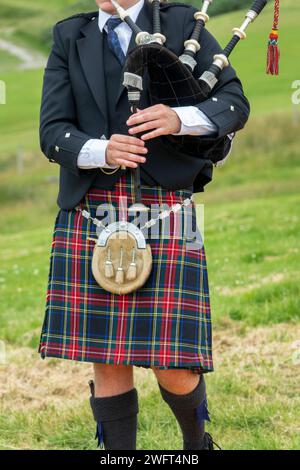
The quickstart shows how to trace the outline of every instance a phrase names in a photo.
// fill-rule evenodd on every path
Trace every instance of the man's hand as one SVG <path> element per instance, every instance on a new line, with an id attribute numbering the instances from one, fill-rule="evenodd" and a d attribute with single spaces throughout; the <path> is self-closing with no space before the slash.
<path id="1" fill-rule="evenodd" d="M 130 116 L 126 123 L 129 126 L 134 126 L 129 129 L 129 134 L 135 134 L 150 130 L 153 131 L 141 135 L 141 139 L 146 140 L 154 138 L 163 135 L 167 135 L 180 132 L 181 126 L 181 122 L 176 112 L 170 107 L 162 104 L 158 104 L 142 110 L 138 109 L 138 112 Z"/>
<path id="2" fill-rule="evenodd" d="M 146 157 L 141 155 L 147 155 L 148 150 L 142 140 L 133 136 L 127 136 L 120 134 L 113 134 L 110 138 L 107 146 L 105 154 L 106 158 L 106 162 L 110 165 L 124 165 L 127 167 L 136 168 L 138 163 L 146 163 Z"/>

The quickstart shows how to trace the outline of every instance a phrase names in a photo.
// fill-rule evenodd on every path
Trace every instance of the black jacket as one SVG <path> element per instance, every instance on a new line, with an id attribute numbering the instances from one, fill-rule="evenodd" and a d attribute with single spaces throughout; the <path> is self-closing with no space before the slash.
<path id="1" fill-rule="evenodd" d="M 45 69 L 40 114 L 40 143 L 42 151 L 49 160 L 60 165 L 60 179 L 57 203 L 61 209 L 73 209 L 79 202 L 92 185 L 96 177 L 99 183 L 99 171 L 103 182 L 103 188 L 111 189 L 124 170 L 120 169 L 112 175 L 106 175 L 98 169 L 85 170 L 77 167 L 77 156 L 87 140 L 105 135 L 108 140 L 112 132 L 107 116 L 103 57 L 101 53 L 103 37 L 98 26 L 98 11 L 93 13 L 76 15 L 59 22 L 53 27 L 53 37 L 54 43 Z M 199 137 L 203 143 L 203 158 L 196 157 L 175 149 L 166 144 L 165 139 L 156 138 L 145 141 L 148 151 L 146 164 L 141 164 L 141 170 L 163 187 L 170 190 L 184 188 L 193 186 L 194 192 L 203 191 L 203 187 L 212 177 L 212 164 L 207 158 L 207 147 L 212 146 L 219 138 L 244 127 L 249 115 L 249 104 L 234 70 L 231 66 L 223 71 L 221 78 L 209 99 L 196 106 L 205 113 L 217 127 L 217 134 L 213 137 Z M 193 15 L 197 8 L 183 3 L 167 3 L 160 6 L 162 31 L 167 39 L 165 45 L 178 56 L 183 52 L 183 42 L 191 36 L 194 25 Z M 221 51 L 221 47 L 207 30 L 203 30 L 200 37 L 201 49 L 196 55 L 197 65 L 194 71 L 196 78 L 211 65 L 214 54 Z M 120 76 L 120 88 L 116 106 L 117 128 L 114 124 L 114 133 L 128 134 L 126 121 L 131 114 L 128 103 L 127 93 Z M 142 30 L 152 32 L 152 5 L 146 0 L 136 21 Z M 145 82 L 141 105 L 142 109 L 151 105 Z M 135 47 L 134 38 L 132 34 L 127 54 Z"/>

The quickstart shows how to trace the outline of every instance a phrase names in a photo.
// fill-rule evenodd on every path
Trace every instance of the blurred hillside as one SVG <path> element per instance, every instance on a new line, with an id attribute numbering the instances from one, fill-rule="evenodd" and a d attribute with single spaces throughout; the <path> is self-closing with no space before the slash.
<path id="1" fill-rule="evenodd" d="M 257 22 L 249 27 L 248 39 L 239 45 L 232 55 L 231 61 L 243 83 L 247 95 L 251 103 L 252 116 L 285 112 L 292 113 L 291 97 L 292 91 L 292 82 L 298 78 L 298 64 L 296 60 L 298 44 L 297 38 L 300 3 L 288 0 L 281 7 L 280 37 L 281 59 L 279 77 L 266 76 L 265 71 L 267 40 L 273 17 L 273 5 L 268 5 Z M 6 138 L 0 145 L 0 158 L 7 156 L 9 152 L 15 152 L 18 144 L 22 145 L 25 150 L 39 150 L 37 130 L 43 69 L 20 70 L 21 59 L 6 52 L 0 50 L 0 78 L 7 83 L 8 104 L 0 109 L 0 127 Z M 10 41 L 14 44 L 24 47 L 32 53 L 43 52 L 46 60 L 50 48 L 48 44 L 52 26 L 57 20 L 83 10 L 84 5 L 88 10 L 96 8 L 93 1 L 88 2 L 60 1 L 42 2 L 31 0 L 25 3 L 18 0 L 11 2 L 0 0 L 0 40 Z M 223 46 L 230 39 L 232 27 L 241 25 L 243 13 L 239 11 L 212 18 L 207 26 Z"/>
<path id="2" fill-rule="evenodd" d="M 93 0 L 85 0 L 77 2 L 73 0 L 52 0 L 48 2 L 43 2 L 39 0 L 29 0 L 25 2 L 20 0 L 16 0 L 12 2 L 9 0 L 0 0 L 0 37 L 9 38 L 20 44 L 25 44 L 40 50 L 47 54 L 51 45 L 52 31 L 52 27 L 57 21 L 61 19 L 83 11 L 97 11 L 97 6 Z"/>
<path id="3" fill-rule="evenodd" d="M 71 0 L 53 0 L 50 2 L 42 2 L 38 0 L 30 0 L 26 2 L 19 0 L 12 2 L 9 0 L 0 0 L 0 34 L 12 38 L 16 41 L 33 47 L 47 53 L 51 45 L 52 37 L 52 25 L 57 21 L 63 18 L 79 12 L 90 11 L 96 11 L 98 8 L 94 0 L 81 0 L 77 1 Z M 211 4 L 210 11 L 211 16 L 241 8 L 246 8 L 249 4 L 249 0 L 219 0 Z M 188 1 L 184 2 L 194 5 L 200 5 L 202 1 Z"/>

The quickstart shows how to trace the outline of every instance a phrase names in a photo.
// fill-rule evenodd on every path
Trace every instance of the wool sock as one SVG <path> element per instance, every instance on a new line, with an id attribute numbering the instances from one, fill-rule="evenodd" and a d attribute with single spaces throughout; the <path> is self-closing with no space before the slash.
<path id="1" fill-rule="evenodd" d="M 90 403 L 96 423 L 96 437 L 98 440 L 98 447 L 105 448 L 105 450 L 136 450 L 137 421 L 137 415 L 139 411 L 138 404 L 138 394 L 136 388 L 130 390 L 121 394 L 107 397 L 94 397 L 94 382 L 90 381 L 91 394 Z"/>
<path id="2" fill-rule="evenodd" d="M 205 381 L 203 375 L 201 375 L 198 384 L 195 389 L 187 394 L 175 394 L 168 391 L 158 383 L 163 400 L 169 405 L 179 424 L 183 435 L 183 446 L 184 450 L 201 450 L 207 448 L 205 428 L 205 420 L 211 421 L 210 420 L 207 408 L 206 393 Z"/>

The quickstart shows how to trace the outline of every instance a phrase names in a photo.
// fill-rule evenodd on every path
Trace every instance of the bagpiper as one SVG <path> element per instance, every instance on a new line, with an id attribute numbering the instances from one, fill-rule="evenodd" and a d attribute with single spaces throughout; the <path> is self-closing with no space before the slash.
<path id="1" fill-rule="evenodd" d="M 42 358 L 51 357 L 94 363 L 94 378 L 90 382 L 90 404 L 95 421 L 98 445 L 108 450 L 136 450 L 138 403 L 138 392 L 134 385 L 133 366 L 151 368 L 155 375 L 162 398 L 172 410 L 182 431 L 183 450 L 214 449 L 212 438 L 205 430 L 205 422 L 209 417 L 204 375 L 213 371 L 211 314 L 206 257 L 202 234 L 197 221 L 193 193 L 202 191 L 212 177 L 214 159 L 222 161 L 229 156 L 233 135 L 244 127 L 249 115 L 249 105 L 240 81 L 219 44 L 204 26 L 208 19 L 207 10 L 212 0 L 205 0 L 201 11 L 190 4 L 152 0 L 96 0 L 98 11 L 76 15 L 58 22 L 53 29 L 53 45 L 44 74 L 40 121 L 40 146 L 48 160 L 60 166 L 59 191 L 57 201 L 59 208 L 54 225 L 45 316 L 40 337 L 39 352 Z M 181 56 L 185 45 L 185 63 L 183 73 L 196 83 L 200 76 L 209 92 L 207 98 L 183 105 L 180 100 L 163 102 L 167 71 L 163 70 L 156 86 L 151 67 L 143 80 L 128 70 L 126 61 L 135 48 L 155 43 L 160 49 L 166 48 L 173 58 Z M 212 78 L 211 64 L 216 75 Z M 159 64 L 153 59 L 153 68 Z"/>

